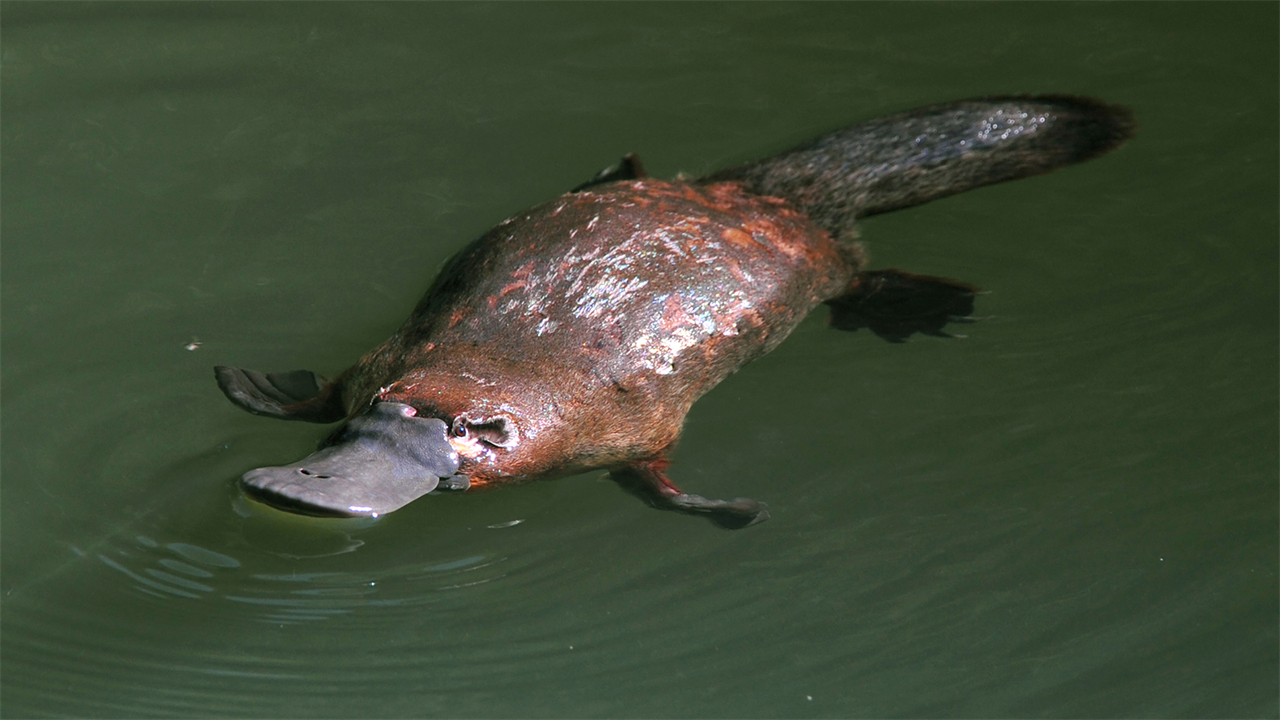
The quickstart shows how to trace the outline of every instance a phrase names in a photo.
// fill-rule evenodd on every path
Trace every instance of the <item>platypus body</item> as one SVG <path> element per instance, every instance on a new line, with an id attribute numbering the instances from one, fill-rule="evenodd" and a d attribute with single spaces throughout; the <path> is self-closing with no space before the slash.
<path id="1" fill-rule="evenodd" d="M 248 495 L 285 510 L 322 516 L 378 516 L 434 491 L 477 490 L 600 469 L 654 507 L 705 516 L 723 528 L 741 528 L 769 518 L 764 504 L 745 498 L 714 500 L 681 491 L 664 473 L 691 403 L 743 365 L 775 348 L 814 307 L 827 303 L 836 329 L 867 329 L 893 342 L 918 333 L 944 335 L 947 322 L 970 320 L 975 288 L 962 282 L 893 270 L 867 271 L 861 249 L 852 239 L 855 220 L 997 182 L 1039 174 L 1109 152 L 1129 137 L 1134 123 L 1128 110 L 1083 97 L 991 97 L 928 107 L 840 130 L 778 156 L 691 180 L 648 179 L 634 155 L 571 192 L 506 220 L 453 257 L 399 331 L 329 383 L 309 371 L 267 374 L 226 367 L 215 368 L 219 385 L 233 402 L 256 415 L 321 423 L 346 421 L 314 454 L 292 465 L 251 470 L 240 481 Z"/>

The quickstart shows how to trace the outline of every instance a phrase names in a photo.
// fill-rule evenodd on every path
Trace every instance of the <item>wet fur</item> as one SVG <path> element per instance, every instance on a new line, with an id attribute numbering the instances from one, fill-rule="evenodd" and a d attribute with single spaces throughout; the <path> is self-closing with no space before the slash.
<path id="1" fill-rule="evenodd" d="M 1039 174 L 1105 153 L 1129 138 L 1134 126 L 1128 110 L 1089 99 L 1049 96 L 988 98 L 932 106 L 846 128 L 770 158 L 686 182 L 649 179 L 634 154 L 561 197 L 510 218 L 453 257 L 400 330 L 323 389 L 296 373 L 268 375 L 220 367 L 218 381 L 232 401 L 257 414 L 322 422 L 360 415 L 376 402 L 405 403 L 423 417 L 438 417 L 472 435 L 461 471 L 477 489 L 606 468 L 620 485 L 655 507 L 706 516 L 723 527 L 744 527 L 769 517 L 763 505 L 747 499 L 711 500 L 684 493 L 665 476 L 667 458 L 692 403 L 739 367 L 776 347 L 817 304 L 831 305 L 833 326 L 847 331 L 865 327 L 894 342 L 918 332 L 941 335 L 947 323 L 970 315 L 975 288 L 962 282 L 890 270 L 866 271 L 862 250 L 851 239 L 857 218 L 919 204 L 979 186 Z"/>

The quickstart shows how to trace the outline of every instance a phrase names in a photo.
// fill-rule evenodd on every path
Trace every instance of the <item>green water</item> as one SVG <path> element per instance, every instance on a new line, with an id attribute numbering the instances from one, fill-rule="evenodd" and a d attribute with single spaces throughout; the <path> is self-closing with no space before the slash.
<path id="1" fill-rule="evenodd" d="M 0 712 L 7 716 L 584 717 L 1278 717 L 1279 203 L 1280 10 L 1270 3 L 896 4 L 5 4 L 0 9 L 0 280 L 2 367 Z M 374 524 L 291 518 L 240 500 L 233 482 L 246 469 L 300 458 L 325 430 L 253 417 L 229 405 L 213 385 L 213 364 L 336 373 L 396 328 L 449 254 L 509 214 L 557 195 L 632 150 L 656 176 L 701 172 L 760 156 L 856 120 L 966 96 L 1032 92 L 1084 93 L 1134 107 L 1142 129 L 1119 153 L 1057 174 L 982 190 L 865 222 L 862 233 L 875 265 L 957 277 L 988 289 L 967 339 L 896 344 L 827 330 L 820 310 L 775 352 L 719 386 L 693 410 L 671 476 L 694 493 L 765 500 L 774 519 L 741 533 L 645 507 L 594 474 L 479 496 L 427 498 Z"/>

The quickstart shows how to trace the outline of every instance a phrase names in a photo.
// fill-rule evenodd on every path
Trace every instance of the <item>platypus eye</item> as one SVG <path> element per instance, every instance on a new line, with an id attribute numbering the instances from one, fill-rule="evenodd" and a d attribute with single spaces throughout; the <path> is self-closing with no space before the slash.
<path id="1" fill-rule="evenodd" d="M 469 433 L 467 425 L 463 418 L 459 417 L 454 420 L 451 430 L 452 434 L 456 437 L 461 438 L 467 437 Z"/>

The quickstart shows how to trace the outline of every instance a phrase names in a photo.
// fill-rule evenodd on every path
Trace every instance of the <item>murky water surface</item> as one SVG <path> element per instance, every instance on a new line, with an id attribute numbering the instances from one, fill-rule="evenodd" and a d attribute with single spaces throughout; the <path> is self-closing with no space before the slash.
<path id="1" fill-rule="evenodd" d="M 1056 717 L 1277 717 L 1277 701 L 1277 306 L 1277 10 L 1273 4 L 761 4 L 727 5 L 149 4 L 4 4 L 2 12 L 3 272 L 3 713 L 9 716 Z M 848 122 L 944 100 L 1014 91 L 1086 93 L 1133 106 L 1143 129 L 1119 154 L 1050 176 L 982 190 L 865 222 L 862 234 L 876 265 L 958 277 L 988 289 L 967 339 L 896 344 L 827 330 L 820 310 L 777 351 L 719 386 L 691 414 L 672 476 L 695 493 L 766 500 L 774 519 L 742 533 L 644 507 L 595 474 L 480 496 L 429 497 L 376 523 L 291 517 L 240 499 L 233 482 L 246 469 L 300 458 L 326 431 L 249 416 L 224 401 L 212 381 L 213 364 L 336 373 L 398 326 L 445 258 L 493 223 L 580 183 L 627 151 L 638 151 L 653 174 L 697 173 L 766 154 Z"/>

